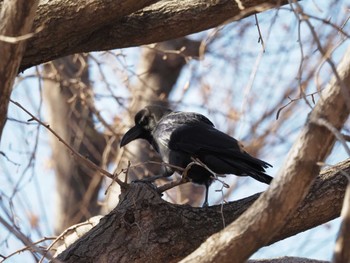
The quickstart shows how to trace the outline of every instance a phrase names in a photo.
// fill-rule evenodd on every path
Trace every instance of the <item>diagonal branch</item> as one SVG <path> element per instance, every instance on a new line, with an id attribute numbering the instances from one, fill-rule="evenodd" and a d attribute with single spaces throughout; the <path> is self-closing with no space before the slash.
<path id="1" fill-rule="evenodd" d="M 341 87 L 345 86 L 350 90 L 350 48 L 349 48 L 337 70 L 343 84 L 333 78 L 322 94 L 321 98 L 312 111 L 301 133 L 289 153 L 279 175 L 273 181 L 269 189 L 261 195 L 257 202 L 238 219 L 224 230 L 212 236 L 193 253 L 181 262 L 190 262 L 194 260 L 202 262 L 243 262 L 259 248 L 269 243 L 274 235 L 283 228 L 286 222 L 304 198 L 320 169 L 318 162 L 322 162 L 328 155 L 335 142 L 335 135 L 325 127 L 316 124 L 317 120 L 324 118 L 337 129 L 341 129 L 349 114 L 348 108 Z M 226 255 L 235 255 L 234 259 Z"/>
<path id="2" fill-rule="evenodd" d="M 19 103 L 15 101 L 10 100 L 12 103 L 21 109 L 29 115 L 32 117 L 29 121 L 35 120 L 37 122 L 51 132 L 72 154 L 76 159 L 91 169 L 95 170 L 96 171 L 100 174 L 108 177 L 114 180 L 123 188 L 123 187 L 127 187 L 127 184 L 118 179 L 116 176 L 114 176 L 107 171 L 98 166 L 88 159 L 86 158 L 78 152 L 73 148 L 66 142 L 48 125 L 44 123 L 32 114 Z"/>

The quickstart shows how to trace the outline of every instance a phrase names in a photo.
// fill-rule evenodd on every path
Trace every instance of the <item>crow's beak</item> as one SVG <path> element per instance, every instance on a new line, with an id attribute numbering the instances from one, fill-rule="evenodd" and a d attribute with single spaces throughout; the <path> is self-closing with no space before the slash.
<path id="1" fill-rule="evenodd" d="M 136 139 L 140 138 L 143 132 L 143 131 L 140 127 L 136 125 L 137 126 L 132 127 L 123 137 L 120 143 L 120 147 L 122 147 L 129 143 L 130 142 Z"/>

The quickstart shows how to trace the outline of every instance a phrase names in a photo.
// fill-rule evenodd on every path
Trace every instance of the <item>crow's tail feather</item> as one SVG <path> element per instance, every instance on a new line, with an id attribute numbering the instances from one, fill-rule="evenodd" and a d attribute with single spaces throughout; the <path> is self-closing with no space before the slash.
<path id="1" fill-rule="evenodd" d="M 270 184 L 273 178 L 273 177 L 270 176 L 262 172 L 249 172 L 251 173 L 247 173 L 247 175 L 263 183 Z"/>
<path id="2" fill-rule="evenodd" d="M 234 159 L 226 159 L 225 157 L 224 161 L 237 171 L 236 174 L 237 175 L 245 176 L 249 176 L 263 183 L 270 184 L 273 178 L 265 173 L 265 168 L 272 167 L 271 165 L 259 159 L 250 156 L 245 158 L 233 160 Z"/>

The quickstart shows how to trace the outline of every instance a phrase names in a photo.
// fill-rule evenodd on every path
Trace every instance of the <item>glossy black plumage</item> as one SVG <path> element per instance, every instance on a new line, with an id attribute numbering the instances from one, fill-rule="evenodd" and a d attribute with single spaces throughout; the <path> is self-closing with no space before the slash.
<path id="1" fill-rule="evenodd" d="M 273 178 L 265 173 L 265 169 L 271 165 L 248 154 L 243 148 L 238 141 L 226 134 L 216 129 L 211 121 L 201 114 L 189 112 L 172 112 L 171 110 L 156 106 L 148 106 L 136 114 L 135 119 L 135 126 L 128 131 L 123 137 L 121 143 L 121 147 L 138 138 L 146 139 L 160 155 L 163 161 L 170 164 L 184 168 L 193 160 L 190 158 L 196 158 L 206 165 L 209 169 L 218 174 L 234 174 L 240 176 L 250 176 L 261 182 L 269 184 Z M 207 204 L 207 200 L 208 188 L 213 179 L 213 175 L 205 168 L 199 165 L 193 165 L 186 175 L 195 183 L 204 184 L 207 188 L 205 204 Z M 177 170 L 166 165 L 163 174 L 165 176 L 170 176 Z"/>

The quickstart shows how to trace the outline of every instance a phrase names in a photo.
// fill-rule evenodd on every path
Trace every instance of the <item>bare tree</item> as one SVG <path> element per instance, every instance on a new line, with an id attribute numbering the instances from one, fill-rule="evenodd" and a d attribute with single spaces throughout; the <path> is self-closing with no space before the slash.
<path id="1" fill-rule="evenodd" d="M 306 12 L 297 1 L 217 1 L 205 3 L 201 1 L 118 1 L 112 4 L 101 1 L 63 4 L 56 1 L 33 3 L 17 20 L 24 19 L 24 28 L 0 33 L 0 51 L 7 50 L 4 62 L 0 61 L 0 78 L 5 84 L 0 95 L 0 121 L 5 124 L 7 107 L 16 72 L 55 59 L 42 66 L 42 73 L 34 76 L 44 83 L 44 100 L 49 111 L 49 118 L 44 122 L 25 106 L 13 101 L 13 105 L 30 115 L 30 123 L 37 122 L 51 134 L 52 162 L 57 178 L 57 191 L 60 201 L 56 205 L 56 232 L 77 223 L 61 234 L 53 246 L 62 242 L 57 259 L 64 262 L 108 262 L 112 261 L 159 262 L 244 262 L 259 248 L 334 219 L 340 215 L 349 173 L 349 159 L 321 172 L 321 167 L 327 164 L 327 158 L 338 140 L 349 156 L 345 134 L 350 107 L 349 50 L 343 54 L 341 63 L 333 55 L 346 49 L 341 45 L 348 39 L 346 15 L 339 16 L 335 22 Z M 280 171 L 267 191 L 224 205 L 224 197 L 220 199 L 221 205 L 204 208 L 178 205 L 185 203 L 197 205 L 202 191 L 190 184 L 171 190 L 169 198 L 176 206 L 160 198 L 167 186 L 156 187 L 143 183 L 129 184 L 125 181 L 159 173 L 159 159 L 146 143 L 136 143 L 122 151 L 118 147 L 120 137 L 132 123 L 135 112 L 147 104 L 161 104 L 175 109 L 189 106 L 188 93 L 196 99 L 192 106 L 214 117 L 218 126 L 230 134 L 240 136 L 250 153 L 260 157 L 287 140 L 295 142 Z M 281 80 L 288 68 L 271 62 L 271 67 L 261 67 L 269 37 L 282 10 L 293 13 L 299 44 L 300 61 L 299 68 L 287 84 Z M 26 236 L 17 225 L 13 208 L 14 197 L 21 189 L 18 182 L 9 196 L 4 195 L 9 209 L 0 198 L 4 213 L 0 218 L 1 224 L 27 247 L 2 258 L 7 259 L 14 254 L 30 250 L 35 260 L 39 262 L 39 255 L 50 258 L 49 247 L 46 251 L 36 245 L 48 239 L 35 242 Z M 260 50 L 247 74 L 242 72 L 245 62 L 244 58 L 253 56 L 249 49 L 240 46 L 240 38 L 246 34 L 249 28 L 255 28 Z M 148 44 L 142 48 L 137 68 L 131 69 L 125 59 L 124 51 L 103 53 L 102 58 L 95 54 L 87 55 L 80 52 L 100 51 Z M 116 190 L 107 185 L 108 215 L 89 219 L 100 212 L 99 193 L 106 190 L 100 186 L 104 176 L 110 178 Z M 340 232 L 333 261 L 349 260 L 346 245 L 349 239 L 346 230 Z M 273 13 L 268 29 L 260 29 L 258 17 L 243 19 L 249 16 L 288 3 Z M 107 120 L 104 108 L 95 101 L 102 97 L 109 97 L 117 107 L 113 121 Z M 9 1 L 0 1 L 1 17 L 10 22 L 13 16 L 6 11 L 11 10 Z M 306 109 L 311 111 L 304 124 L 293 124 L 293 117 Z M 109 93 L 105 95 L 91 77 L 98 71 Z M 342 213 L 344 230 L 348 225 L 348 206 L 346 201 Z M 179 84 L 184 69 L 191 74 L 189 82 Z M 120 63 L 121 69 L 112 68 L 104 76 L 107 63 Z M 216 26 L 215 30 L 190 37 L 184 36 Z M 260 106 L 262 90 L 271 92 L 265 94 L 267 107 Z M 222 88 L 223 80 L 231 75 L 232 86 Z M 288 54 L 283 64 L 296 54 L 287 53 L 282 46 L 279 54 Z M 300 134 L 296 140 L 288 139 L 289 134 L 295 135 L 300 127 Z M 283 25 L 285 31 L 292 32 L 293 25 Z M 251 89 L 255 82 L 259 82 L 260 91 Z M 337 8 L 344 6 L 335 2 L 328 5 Z M 89 72 L 89 67 L 95 63 L 97 70 Z M 264 79 L 258 76 L 259 69 L 265 72 Z M 4 159 L 11 161 L 5 152 L 0 151 Z M 319 21 L 321 26 L 315 27 L 312 21 Z M 38 224 L 32 216 L 33 229 Z M 304 40 L 305 28 L 310 34 Z M 23 41 L 27 41 L 27 48 L 24 52 Z M 76 237 L 69 236 L 72 232 L 79 233 Z M 5 64 L 12 65 L 7 73 Z M 281 262 L 288 262 L 291 258 L 284 258 Z M 226 196 L 237 188 L 232 187 Z M 24 121 L 12 119 L 20 124 Z M 269 262 L 280 262 L 278 258 Z M 230 23 L 239 20 L 241 24 Z"/>

